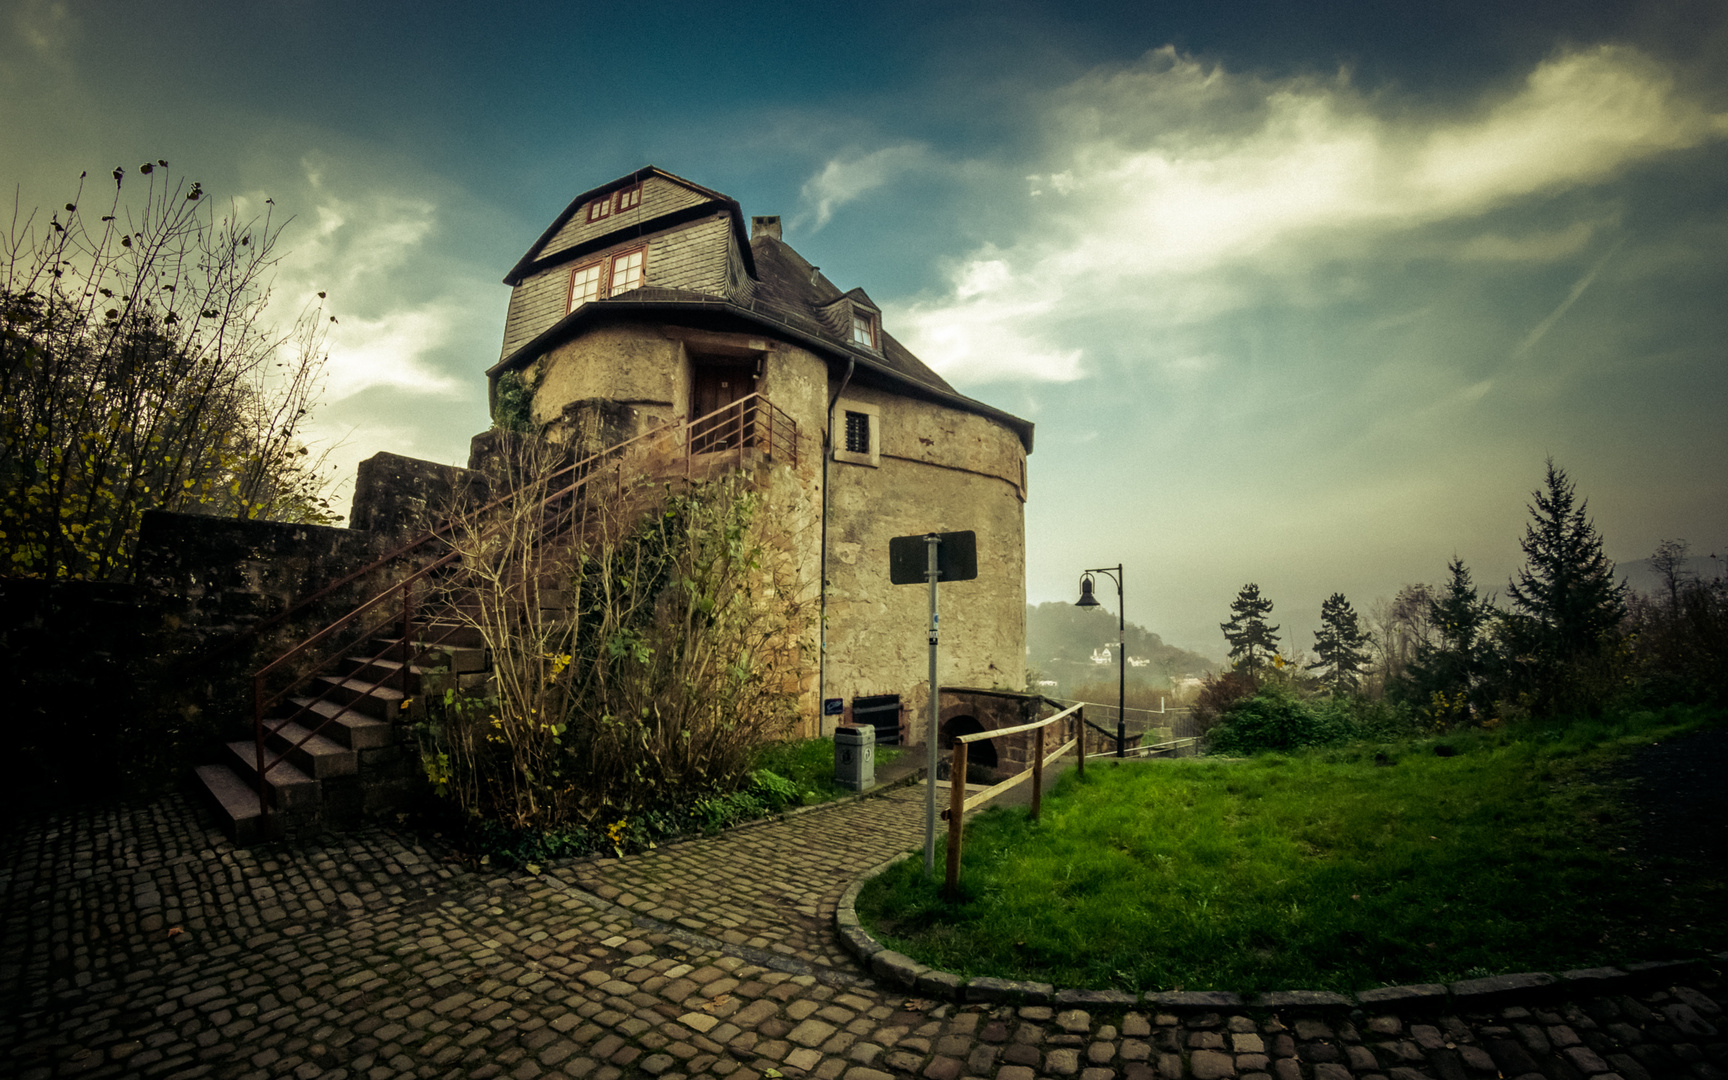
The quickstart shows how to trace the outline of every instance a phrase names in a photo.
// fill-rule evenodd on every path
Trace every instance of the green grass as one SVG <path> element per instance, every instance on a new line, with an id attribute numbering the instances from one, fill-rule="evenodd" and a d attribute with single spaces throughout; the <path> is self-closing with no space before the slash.
<path id="1" fill-rule="evenodd" d="M 767 769 L 791 781 L 804 796 L 806 804 L 822 803 L 856 793 L 841 786 L 834 781 L 835 765 L 833 739 L 826 737 L 771 743 L 761 750 L 754 765 L 755 769 Z M 876 764 L 881 766 L 893 761 L 904 751 L 899 748 L 879 746 L 876 750 Z"/>
<path id="2" fill-rule="evenodd" d="M 1084 784 L 1066 773 L 1034 823 L 1021 808 L 985 811 L 966 826 L 960 901 L 949 904 L 922 874 L 922 859 L 906 860 L 865 888 L 858 912 L 879 939 L 923 962 L 955 972 L 1134 990 L 1322 988 L 1349 991 L 1378 985 L 1459 979 L 1515 970 L 1555 970 L 1724 948 L 1728 937 L 1723 868 L 1684 880 L 1670 868 L 1637 865 L 1631 818 L 1608 769 L 1616 755 L 1706 724 L 1692 713 L 1673 713 L 1385 743 L 1234 760 L 1203 759 L 1091 766 Z M 1436 756 L 1437 742 L 1452 748 L 1456 756 Z"/>

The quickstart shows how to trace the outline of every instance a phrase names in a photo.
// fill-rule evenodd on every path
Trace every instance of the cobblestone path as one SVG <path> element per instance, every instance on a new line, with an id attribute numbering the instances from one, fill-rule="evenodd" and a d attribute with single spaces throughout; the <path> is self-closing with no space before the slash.
<path id="1" fill-rule="evenodd" d="M 556 866 L 541 875 L 481 876 L 466 870 L 438 840 L 377 826 L 303 846 L 235 850 L 201 810 L 176 796 L 144 807 L 83 812 L 21 826 L 0 841 L 0 1076 L 393 1078 L 398 1077 L 793 1080 L 1039 1080 L 1154 1080 L 1159 1077 L 1313 1080 L 1514 1077 L 1715 1078 L 1728 1063 L 1715 973 L 1693 971 L 1682 986 L 1464 1015 L 1298 1015 L 1241 1009 L 1161 1015 L 1156 1010 L 945 1005 L 881 989 L 839 949 L 827 924 L 839 893 L 857 872 L 916 842 L 921 797 L 912 789 L 630 858 Z"/>

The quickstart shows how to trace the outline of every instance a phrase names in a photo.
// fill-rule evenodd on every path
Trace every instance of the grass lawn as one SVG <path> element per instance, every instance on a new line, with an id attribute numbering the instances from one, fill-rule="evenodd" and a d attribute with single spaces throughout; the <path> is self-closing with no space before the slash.
<path id="1" fill-rule="evenodd" d="M 835 783 L 835 754 L 833 740 L 829 736 L 767 744 L 759 754 L 754 767 L 769 770 L 792 782 L 803 795 L 805 804 L 821 803 L 857 793 Z M 903 750 L 896 747 L 876 747 L 876 765 L 885 765 L 899 757 Z"/>
<path id="2" fill-rule="evenodd" d="M 1066 773 L 1035 824 L 1020 808 L 985 811 L 966 825 L 960 902 L 947 903 L 912 858 L 869 884 L 858 901 L 861 920 L 886 945 L 945 970 L 1098 988 L 1255 990 L 1285 988 L 1353 990 L 1379 985 L 1452 980 L 1516 970 L 1557 970 L 1728 948 L 1728 868 L 1677 870 L 1640 854 L 1634 812 L 1613 772 L 1616 761 L 1641 746 L 1721 721 L 1675 711 L 1568 725 L 1529 724 L 1497 731 L 1261 757 L 1089 765 L 1085 783 Z"/>

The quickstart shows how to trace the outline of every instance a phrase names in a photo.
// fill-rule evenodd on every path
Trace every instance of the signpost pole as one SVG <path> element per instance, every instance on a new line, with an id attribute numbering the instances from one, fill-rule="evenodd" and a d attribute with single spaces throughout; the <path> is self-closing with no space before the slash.
<path id="1" fill-rule="evenodd" d="M 937 534 L 926 535 L 930 614 L 929 629 L 929 664 L 928 677 L 929 695 L 927 744 L 925 870 L 927 879 L 933 878 L 936 825 L 936 784 L 938 769 L 938 728 L 939 698 L 937 680 L 937 651 L 939 632 L 939 619 L 937 605 L 937 584 L 939 577 L 939 551 L 941 540 Z"/>

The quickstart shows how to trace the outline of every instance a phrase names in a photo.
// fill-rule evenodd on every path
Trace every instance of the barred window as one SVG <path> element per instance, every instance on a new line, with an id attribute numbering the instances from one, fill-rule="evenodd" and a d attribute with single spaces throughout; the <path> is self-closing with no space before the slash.
<path id="1" fill-rule="evenodd" d="M 844 448 L 848 453 L 868 454 L 870 450 L 870 415 L 865 413 L 848 411 L 845 414 Z"/>

